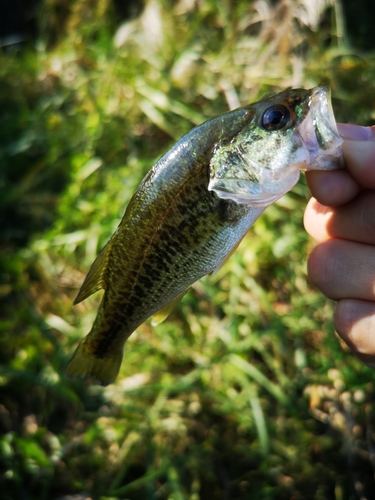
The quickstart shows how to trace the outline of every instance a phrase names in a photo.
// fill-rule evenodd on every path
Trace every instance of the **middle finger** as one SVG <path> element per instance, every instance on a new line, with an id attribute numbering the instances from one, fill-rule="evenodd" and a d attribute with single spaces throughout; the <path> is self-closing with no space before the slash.
<path id="1" fill-rule="evenodd" d="M 306 229 L 312 237 L 318 241 L 323 241 L 329 238 L 339 238 L 369 244 L 375 244 L 375 191 L 362 191 L 354 200 L 344 205 L 336 207 L 329 207 L 322 205 L 312 197 L 306 209 L 304 222 Z"/>

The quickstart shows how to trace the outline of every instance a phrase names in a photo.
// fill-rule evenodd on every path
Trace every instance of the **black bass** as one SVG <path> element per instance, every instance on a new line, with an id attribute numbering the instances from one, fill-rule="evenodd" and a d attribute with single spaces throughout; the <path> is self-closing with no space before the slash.
<path id="1" fill-rule="evenodd" d="M 157 312 L 161 320 L 195 281 L 219 268 L 237 247 L 246 233 L 265 208 L 292 188 L 299 178 L 300 170 L 317 169 L 334 169 L 342 166 L 341 144 L 331 106 L 329 87 L 322 86 L 307 90 L 288 90 L 216 117 L 195 128 L 179 140 L 156 164 L 145 177 L 132 198 L 116 231 L 94 262 L 75 301 L 77 304 L 101 288 L 105 291 L 96 319 L 90 332 L 80 343 L 67 369 L 67 376 L 78 377 L 92 376 L 105 385 L 114 381 L 120 368 L 125 341 L 138 326 Z"/>

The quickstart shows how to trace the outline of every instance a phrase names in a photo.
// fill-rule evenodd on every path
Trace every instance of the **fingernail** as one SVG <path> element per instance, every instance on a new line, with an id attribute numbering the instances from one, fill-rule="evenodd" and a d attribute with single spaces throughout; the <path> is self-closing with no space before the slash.
<path id="1" fill-rule="evenodd" d="M 340 136 L 345 139 L 360 141 L 375 141 L 375 126 L 369 127 L 354 125 L 355 124 L 338 123 L 337 126 Z"/>

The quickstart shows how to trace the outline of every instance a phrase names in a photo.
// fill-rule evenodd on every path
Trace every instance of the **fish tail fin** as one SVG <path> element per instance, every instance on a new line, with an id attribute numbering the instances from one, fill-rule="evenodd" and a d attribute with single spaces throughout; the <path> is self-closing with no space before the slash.
<path id="1" fill-rule="evenodd" d="M 123 354 L 122 349 L 114 354 L 107 355 L 101 358 L 94 355 L 90 346 L 84 339 L 79 344 L 66 370 L 66 376 L 74 378 L 83 378 L 92 377 L 98 380 L 103 385 L 107 385 L 113 382 L 117 376 L 122 362 Z"/>

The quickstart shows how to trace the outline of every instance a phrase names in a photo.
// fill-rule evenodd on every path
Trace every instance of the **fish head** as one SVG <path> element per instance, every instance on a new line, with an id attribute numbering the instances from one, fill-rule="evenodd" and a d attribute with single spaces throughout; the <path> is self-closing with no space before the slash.
<path id="1" fill-rule="evenodd" d="M 332 108 L 330 88 L 326 86 L 319 86 L 309 90 L 301 89 L 291 89 L 268 97 L 258 102 L 246 107 L 251 117 L 247 123 L 234 137 L 219 141 L 214 148 L 210 163 L 210 178 L 208 189 L 215 192 L 218 197 L 257 207 L 266 207 L 291 189 L 298 180 L 301 170 L 325 170 L 342 168 L 343 160 L 341 148 L 342 140 L 339 136 Z M 222 116 L 224 130 L 229 114 Z"/>

